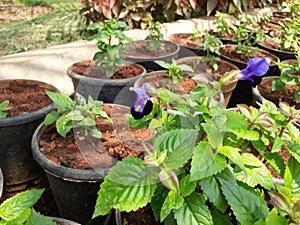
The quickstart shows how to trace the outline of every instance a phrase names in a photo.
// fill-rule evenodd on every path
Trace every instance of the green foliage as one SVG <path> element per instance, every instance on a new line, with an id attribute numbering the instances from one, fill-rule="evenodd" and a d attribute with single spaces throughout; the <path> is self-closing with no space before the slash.
<path id="1" fill-rule="evenodd" d="M 8 104 L 9 106 L 9 102 L 10 101 L 6 100 L 1 103 L 0 104 L 0 118 L 5 118 L 7 115 L 7 110 L 9 110 Z"/>
<path id="2" fill-rule="evenodd" d="M 127 50 L 127 46 L 123 44 L 126 42 L 130 42 L 133 40 L 127 36 L 121 31 L 129 28 L 126 23 L 113 19 L 103 21 L 106 23 L 94 23 L 89 26 L 88 29 L 97 33 L 93 35 L 89 37 L 88 36 L 88 40 L 97 40 L 98 49 L 101 51 L 95 53 L 93 59 L 95 63 L 102 73 L 105 73 L 106 77 L 111 77 L 115 72 L 116 67 L 124 67 L 125 65 L 124 59 L 125 59 L 124 51 Z"/>
<path id="3" fill-rule="evenodd" d="M 56 223 L 38 213 L 33 209 L 33 205 L 39 200 L 45 189 L 38 189 L 36 190 L 30 190 L 19 193 L 16 195 L 5 200 L 0 206 L 0 217 L 1 219 L 0 224 L 4 224 L 17 225 L 21 224 L 36 225 L 44 224 L 47 225 L 55 225 Z"/>
<path id="4" fill-rule="evenodd" d="M 166 76 L 172 78 L 172 79 L 174 83 L 178 82 L 182 83 L 184 74 L 184 72 L 188 72 L 193 73 L 193 69 L 189 66 L 185 64 L 183 64 L 177 65 L 176 60 L 172 59 L 172 63 L 171 64 L 163 61 L 155 61 L 155 63 L 164 68 L 167 69 Z"/>
<path id="5" fill-rule="evenodd" d="M 289 64 L 281 63 L 276 63 L 278 66 L 281 72 L 279 79 L 274 79 L 272 82 L 272 90 L 286 89 L 286 85 L 296 85 L 297 87 L 295 91 L 294 92 L 294 98 L 296 102 L 300 102 L 300 82 L 298 74 L 300 74 L 300 50 L 296 56 L 297 60 L 295 64 L 293 63 Z M 288 93 L 287 90 L 286 93 Z"/>
<path id="6" fill-rule="evenodd" d="M 54 103 L 54 107 L 58 111 L 53 111 L 46 115 L 44 122 L 45 125 L 49 125 L 56 122 L 56 127 L 57 131 L 61 136 L 65 137 L 68 132 L 73 128 L 80 127 L 84 127 L 85 135 L 89 134 L 97 138 L 101 138 L 101 132 L 96 126 L 95 118 L 100 117 L 109 122 L 112 122 L 108 116 L 105 111 L 102 110 L 102 101 L 94 101 L 90 95 L 87 100 L 82 96 L 76 93 L 76 97 L 73 101 L 71 98 L 60 93 L 48 91 L 46 89 L 46 93 L 49 97 Z"/>

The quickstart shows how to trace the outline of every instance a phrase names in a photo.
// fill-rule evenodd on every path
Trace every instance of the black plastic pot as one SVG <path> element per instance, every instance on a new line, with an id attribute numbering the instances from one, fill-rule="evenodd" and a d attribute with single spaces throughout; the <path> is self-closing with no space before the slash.
<path id="1" fill-rule="evenodd" d="M 40 124 L 34 133 L 32 139 L 32 153 L 35 160 L 46 172 L 47 177 L 60 215 L 63 218 L 69 219 L 84 224 L 94 224 L 94 221 L 91 219 L 93 214 L 99 188 L 110 168 L 97 170 L 83 170 L 70 168 L 59 165 L 46 158 L 40 151 L 39 146 L 39 142 L 42 131 L 43 124 Z M 105 218 L 97 218 L 98 224 L 102 224 Z"/>
<path id="2" fill-rule="evenodd" d="M 144 41 L 146 40 L 139 40 L 132 43 L 127 43 L 127 45 L 129 49 L 125 54 L 126 60 L 130 62 L 136 63 L 144 67 L 148 72 L 164 69 L 154 62 L 156 60 L 161 60 L 171 64 L 172 60 L 173 59 L 177 59 L 180 50 L 180 46 L 177 44 L 170 41 L 162 40 Z M 157 56 L 155 50 L 150 51 L 146 49 L 147 43 L 151 43 L 149 42 L 155 42 L 164 44 L 164 48 L 170 47 L 170 48 L 174 49 L 173 51 L 168 53 Z M 136 52 L 147 52 L 142 54 L 144 54 L 144 56 L 138 55 L 133 55 L 135 54 L 130 52 L 133 48 Z"/>
<path id="3" fill-rule="evenodd" d="M 4 118 L 0 119 L 0 168 L 2 169 L 4 177 L 4 192 L 10 192 L 19 191 L 31 185 L 31 182 L 43 175 L 44 171 L 33 159 L 31 151 L 31 139 L 34 132 L 38 125 L 43 121 L 46 114 L 53 110 L 52 104 L 39 110 L 23 115 Z M 28 82 L 35 82 L 46 89 L 54 91 L 59 91 L 51 85 L 37 81 L 28 80 Z M 0 88 L 5 88 L 8 84 L 8 80 L 2 80 L 0 83 Z"/>
<path id="4" fill-rule="evenodd" d="M 135 77 L 124 79 L 114 79 L 116 80 L 108 79 L 103 79 L 83 76 L 72 71 L 71 67 L 68 68 L 67 73 L 71 78 L 73 83 L 75 92 L 80 94 L 86 98 L 90 95 L 93 99 L 97 99 L 102 101 L 106 103 L 113 103 L 128 106 L 132 106 L 135 100 L 135 95 L 133 92 L 129 91 L 129 87 L 133 85 L 135 81 L 146 74 L 146 70 L 143 66 L 136 64 L 144 70 L 141 75 Z"/>
<path id="5" fill-rule="evenodd" d="M 261 43 L 257 45 L 259 46 L 259 48 L 267 51 L 278 57 L 281 60 L 279 61 L 291 59 L 296 59 L 296 55 L 297 53 L 290 52 L 281 50 L 277 50 L 277 49 L 270 48 L 266 46 Z"/>

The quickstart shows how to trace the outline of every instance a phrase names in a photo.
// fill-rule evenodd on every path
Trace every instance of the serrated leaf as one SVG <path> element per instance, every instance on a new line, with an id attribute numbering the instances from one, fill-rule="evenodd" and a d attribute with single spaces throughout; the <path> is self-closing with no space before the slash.
<path id="1" fill-rule="evenodd" d="M 277 212 L 274 208 L 268 215 L 266 218 L 266 225 L 287 225 L 287 221 L 285 217 L 283 216 L 277 215 Z"/>
<path id="2" fill-rule="evenodd" d="M 273 143 L 273 145 L 271 151 L 272 152 L 279 152 L 277 151 L 281 150 L 283 144 L 283 140 L 280 138 L 276 138 Z"/>
<path id="3" fill-rule="evenodd" d="M 233 129 L 232 132 L 237 135 L 238 138 L 242 138 L 250 141 L 254 141 L 259 140 L 259 133 L 257 131 L 253 130 L 236 129 Z"/>
<path id="4" fill-rule="evenodd" d="M 260 220 L 261 219 L 265 219 L 269 211 L 266 202 L 260 197 L 248 191 L 237 185 L 233 176 L 229 169 L 225 169 L 220 173 L 216 176 L 221 184 L 221 188 L 225 197 L 232 209 L 237 219 L 241 224 L 246 225 L 251 225 Z"/>
<path id="5" fill-rule="evenodd" d="M 226 120 L 226 128 L 227 130 L 236 129 L 247 129 L 248 124 L 244 117 L 241 113 L 237 112 L 230 112 L 226 114 L 227 119 Z"/>
<path id="6" fill-rule="evenodd" d="M 210 212 L 212 216 L 213 220 L 213 224 L 216 225 L 232 225 L 232 223 L 230 221 L 230 217 L 228 216 L 222 215 L 217 211 L 213 211 L 211 210 Z"/>
<path id="7" fill-rule="evenodd" d="M 166 217 L 170 214 L 171 210 L 175 209 L 179 209 L 183 204 L 184 203 L 184 199 L 182 195 L 180 195 L 173 191 L 170 191 L 165 199 L 165 200 L 161 209 L 160 215 L 160 219 L 161 221 L 165 220 Z"/>
<path id="8" fill-rule="evenodd" d="M 150 202 L 156 188 L 156 184 L 158 181 L 158 169 L 155 167 L 148 167 L 142 164 L 141 160 L 137 158 L 132 157 L 128 157 L 119 162 L 111 169 L 101 185 L 99 190 L 94 213 L 93 218 L 100 215 L 104 215 L 108 213 L 111 208 L 116 208 L 122 211 L 136 211 L 138 208 L 143 207 Z"/>
<path id="9" fill-rule="evenodd" d="M 239 151 L 241 150 L 239 148 L 235 148 L 230 146 L 224 146 L 220 148 L 219 153 L 223 154 L 224 155 L 228 158 L 235 164 L 240 167 L 240 169 L 245 171 L 244 163 L 241 155 Z"/>
<path id="10" fill-rule="evenodd" d="M 213 148 L 218 152 L 219 148 L 222 146 L 223 142 L 223 135 L 217 127 L 213 124 L 204 123 L 206 124 L 202 124 L 202 126 L 207 135 L 208 141 L 212 147 Z"/>
<path id="11" fill-rule="evenodd" d="M 300 186 L 300 163 L 292 156 L 291 156 L 288 162 L 288 164 L 289 170 L 291 174 L 293 179 L 297 184 L 298 185 Z"/>
<path id="12" fill-rule="evenodd" d="M 207 225 L 211 225 L 213 224 L 212 217 L 207 206 L 205 205 L 205 201 L 204 196 L 198 193 L 194 193 L 187 197 L 186 197 L 184 202 L 181 208 L 179 209 L 175 209 L 174 212 L 174 216 L 177 221 L 177 224 L 196 224 Z"/>
<path id="13" fill-rule="evenodd" d="M 287 148 L 289 152 L 298 162 L 299 164 L 300 162 L 300 144 L 296 143 L 292 143 L 288 145 Z"/>
<path id="14" fill-rule="evenodd" d="M 32 212 L 28 219 L 26 223 L 26 225 L 57 225 L 56 223 L 47 217 L 42 215 L 34 210 L 32 210 Z"/>
<path id="15" fill-rule="evenodd" d="M 198 182 L 191 182 L 190 177 L 190 175 L 187 175 L 185 176 L 184 177 L 180 179 L 180 187 L 181 195 L 182 193 L 183 197 L 185 197 L 189 196 L 194 190 L 195 192 L 195 190 L 197 183 Z"/>
<path id="16" fill-rule="evenodd" d="M 212 177 L 209 177 L 202 179 L 198 182 L 201 186 L 201 188 L 207 197 L 208 197 L 209 201 L 213 203 L 216 207 L 218 209 L 222 212 L 226 212 L 225 211 L 227 207 L 227 203 L 223 194 L 222 193 L 221 186 L 218 181 L 214 176 L 210 176 Z"/>
<path id="17" fill-rule="evenodd" d="M 4 201 L 0 206 L 0 216 L 2 219 L 7 221 L 12 220 L 16 218 L 26 210 L 34 205 L 40 198 L 44 191 L 44 189 L 38 189 L 36 190 L 30 190 L 22 192 Z"/>
<path id="18" fill-rule="evenodd" d="M 266 152 L 264 156 L 264 157 L 267 161 L 275 170 L 275 171 L 283 177 L 284 176 L 285 166 L 284 160 L 276 153 L 274 153 Z"/>
<path id="19" fill-rule="evenodd" d="M 172 169 L 177 169 L 184 165 L 191 157 L 193 153 L 195 148 L 195 144 L 198 132 L 197 130 L 187 129 L 182 129 L 180 130 L 174 130 L 167 132 L 163 133 L 163 134 L 156 137 L 153 144 L 159 153 L 165 150 L 168 150 L 168 156 L 164 163 L 165 167 Z"/>
<path id="20" fill-rule="evenodd" d="M 236 179 L 248 184 L 249 186 L 253 187 L 259 184 L 267 189 L 270 189 L 274 187 L 273 181 L 272 180 L 272 176 L 270 172 L 262 162 L 257 158 L 253 155 L 249 153 L 245 153 L 241 155 L 244 163 L 246 171 L 242 171 L 235 174 L 236 178 Z"/>
<path id="21" fill-rule="evenodd" d="M 200 180 L 206 177 L 208 177 L 220 172 L 221 171 L 225 168 L 227 164 L 226 160 L 224 156 L 219 154 L 216 154 L 211 147 L 207 142 L 200 142 L 198 145 L 192 158 L 191 167 L 191 181 L 195 181 Z"/>
<path id="22" fill-rule="evenodd" d="M 161 209 L 165 199 L 167 197 L 169 190 L 168 190 L 160 183 L 158 183 L 153 197 L 152 198 L 151 203 L 151 207 L 156 220 L 159 220 L 160 214 Z"/>

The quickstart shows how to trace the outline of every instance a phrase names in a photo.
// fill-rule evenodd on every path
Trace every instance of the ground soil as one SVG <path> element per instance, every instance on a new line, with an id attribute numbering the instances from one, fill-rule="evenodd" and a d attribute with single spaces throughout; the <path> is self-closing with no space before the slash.
<path id="1" fill-rule="evenodd" d="M 281 33 L 281 26 L 280 26 L 277 24 L 269 22 L 270 23 L 267 23 L 263 25 L 260 23 L 259 23 L 256 25 L 260 27 L 260 31 L 263 33 L 268 35 L 272 37 L 278 37 Z"/>
<path id="2" fill-rule="evenodd" d="M 40 142 L 39 141 L 40 150 L 47 158 L 56 163 L 63 166 L 78 169 L 85 169 L 83 170 L 102 168 L 108 168 L 114 165 L 117 161 L 124 157 L 133 156 L 137 157 L 142 153 L 143 149 L 142 142 L 151 138 L 153 134 L 147 128 L 137 129 L 133 129 L 128 126 L 124 115 L 129 113 L 129 108 L 125 107 L 120 107 L 109 105 L 103 105 L 103 108 L 112 119 L 114 124 L 112 124 L 99 118 L 96 121 L 97 127 L 102 131 L 102 138 L 98 139 L 84 134 L 83 130 L 79 129 L 75 129 L 67 134 L 66 138 L 61 137 L 56 131 L 55 125 L 44 127 Z"/>
<path id="3" fill-rule="evenodd" d="M 284 89 L 272 91 L 272 80 L 268 79 L 270 80 L 263 80 L 257 87 L 260 94 L 266 99 L 272 102 L 278 106 L 280 101 L 282 101 L 286 102 L 291 106 L 295 105 L 296 107 L 296 109 L 300 109 L 300 103 L 296 103 L 295 100 L 294 95 L 294 91 L 298 89 L 299 87 L 296 85 L 286 85 L 286 92 Z M 287 90 L 288 96 L 286 93 Z"/>
<path id="4" fill-rule="evenodd" d="M 150 50 L 147 48 L 147 44 L 149 44 L 149 41 L 145 42 L 146 41 L 141 41 L 137 42 L 134 42 L 134 45 L 128 44 L 128 50 L 126 50 L 125 55 L 130 58 L 138 59 L 139 60 L 155 58 L 159 57 L 159 58 L 173 54 L 179 48 L 173 43 L 167 42 L 163 42 L 163 46 L 158 48 L 154 50 Z"/>
<path id="5" fill-rule="evenodd" d="M 241 62 L 247 64 L 247 63 L 249 60 L 249 59 L 254 57 L 252 54 L 248 55 L 244 55 L 242 52 L 238 51 L 235 50 L 236 46 L 234 45 L 225 45 L 220 47 L 220 51 L 221 55 L 222 55 L 236 61 Z M 267 58 L 267 61 L 270 62 L 270 65 L 274 65 L 274 62 L 277 62 L 278 60 L 279 59 L 265 51 L 258 49 L 256 52 L 255 57 Z"/>
<path id="6" fill-rule="evenodd" d="M 52 7 L 40 6 L 26 6 L 23 4 L 19 4 L 8 2 L 0 2 L 0 24 L 12 21 L 18 21 L 29 20 L 33 19 L 39 15 L 42 14 L 48 13 L 52 13 L 53 12 L 53 8 Z"/>
<path id="7" fill-rule="evenodd" d="M 46 89 L 54 91 L 51 87 L 37 81 L 21 80 L 13 80 L 9 82 L 0 82 L 0 103 L 6 100 L 9 100 L 9 108 L 7 117 L 9 117 L 27 114 L 40 109 L 51 104 L 52 102 L 50 98 L 46 95 L 45 90 Z"/>
<path id="8" fill-rule="evenodd" d="M 84 76 L 96 78 L 107 79 L 107 78 L 104 73 L 101 73 L 100 69 L 95 66 L 94 61 L 90 60 L 86 61 L 78 62 L 71 66 L 71 70 L 76 73 L 81 75 Z M 120 67 L 116 68 L 116 72 L 109 79 L 113 80 L 130 78 L 133 77 L 141 75 L 144 72 L 143 69 L 135 64 L 128 64 L 124 67 Z"/>

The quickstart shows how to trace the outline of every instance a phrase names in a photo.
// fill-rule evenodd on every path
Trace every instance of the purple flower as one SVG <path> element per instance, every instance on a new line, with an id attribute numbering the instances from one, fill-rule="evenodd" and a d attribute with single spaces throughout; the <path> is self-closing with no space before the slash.
<path id="1" fill-rule="evenodd" d="M 240 71 L 239 80 L 250 80 L 251 82 L 253 87 L 255 87 L 261 82 L 263 74 L 264 75 L 268 71 L 269 67 L 268 62 L 267 64 L 266 58 L 259 58 L 255 57 L 255 58 L 250 59 L 246 68 L 245 69 Z"/>
<path id="2" fill-rule="evenodd" d="M 144 117 L 145 115 L 149 115 L 151 113 L 153 106 L 153 104 L 150 98 L 146 93 L 146 84 L 144 84 L 140 87 L 136 88 L 130 87 L 129 90 L 135 92 L 137 96 L 137 98 L 135 102 L 133 107 L 131 107 L 131 113 L 135 120 L 136 119 L 140 119 Z"/>

